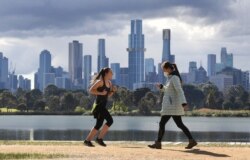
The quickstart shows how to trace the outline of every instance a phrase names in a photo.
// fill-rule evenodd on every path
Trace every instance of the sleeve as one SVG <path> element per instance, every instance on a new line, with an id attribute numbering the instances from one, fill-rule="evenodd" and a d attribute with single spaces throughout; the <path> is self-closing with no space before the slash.
<path id="1" fill-rule="evenodd" d="M 159 90 L 162 92 L 164 92 L 166 89 L 166 85 L 162 84 L 164 86 Z M 167 84 L 167 81 L 166 82 Z"/>
<path id="2" fill-rule="evenodd" d="M 184 93 L 183 88 L 182 90 L 181 82 L 178 76 L 174 75 L 172 78 L 172 82 L 177 93 L 177 94 L 180 98 L 182 104 L 187 103 Z"/>

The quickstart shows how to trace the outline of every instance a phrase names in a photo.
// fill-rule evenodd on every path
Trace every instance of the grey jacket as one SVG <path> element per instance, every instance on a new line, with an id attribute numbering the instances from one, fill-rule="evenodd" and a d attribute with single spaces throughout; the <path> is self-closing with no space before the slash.
<path id="1" fill-rule="evenodd" d="M 179 77 L 175 75 L 170 75 L 167 77 L 166 86 L 165 84 L 161 90 L 165 93 L 164 94 L 162 104 L 161 116 L 162 115 L 184 115 L 184 110 L 182 105 L 183 103 L 187 103 L 186 100 L 181 84 Z"/>

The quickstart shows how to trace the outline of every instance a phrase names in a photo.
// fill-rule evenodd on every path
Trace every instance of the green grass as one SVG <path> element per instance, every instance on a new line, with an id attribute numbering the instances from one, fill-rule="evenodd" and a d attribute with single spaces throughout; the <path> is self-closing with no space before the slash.
<path id="1" fill-rule="evenodd" d="M 62 154 L 48 154 L 32 153 L 0 153 L 0 159 L 7 159 L 5 160 L 10 159 L 48 159 L 61 158 L 65 158 L 66 156 Z"/>
<path id="2" fill-rule="evenodd" d="M 7 109 L 5 106 L 4 108 L 0 108 L 0 112 L 8 112 L 6 111 L 11 112 L 19 112 L 19 110 L 15 109 Z"/>

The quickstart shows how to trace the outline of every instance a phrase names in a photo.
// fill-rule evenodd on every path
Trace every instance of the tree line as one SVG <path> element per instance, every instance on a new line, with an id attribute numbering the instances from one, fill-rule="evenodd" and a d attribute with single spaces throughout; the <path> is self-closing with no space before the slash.
<path id="1" fill-rule="evenodd" d="M 22 112 L 49 112 L 53 113 L 68 112 L 76 112 L 83 113 L 91 110 L 95 97 L 84 90 L 80 90 L 72 91 L 58 88 L 54 85 L 50 85 L 44 90 L 44 94 L 39 89 L 34 89 L 30 91 L 25 91 L 20 88 L 13 94 L 7 90 L 0 90 L 0 108 L 16 109 Z M 220 92 L 216 86 L 210 83 L 195 85 L 183 85 L 183 89 L 189 105 L 189 110 L 204 108 L 227 110 L 250 109 L 250 98 L 248 90 L 247 92 L 241 85 L 231 86 L 225 93 Z M 154 92 L 147 88 L 142 88 L 132 91 L 124 87 L 118 87 L 118 91 L 109 100 L 107 106 L 113 113 L 136 112 L 146 115 L 156 111 L 160 111 L 163 94 L 162 92 Z"/>

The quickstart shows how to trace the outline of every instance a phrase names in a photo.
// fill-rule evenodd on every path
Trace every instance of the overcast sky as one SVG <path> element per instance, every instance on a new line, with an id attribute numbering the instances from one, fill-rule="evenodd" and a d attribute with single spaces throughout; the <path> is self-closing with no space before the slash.
<path id="1" fill-rule="evenodd" d="M 229 53 L 234 53 L 234 66 L 243 70 L 250 70 L 250 19 L 249 15 L 250 5 L 250 0 L 194 0 L 192 1 L 182 0 L 77 0 L 0 0 L 0 51 L 8 58 L 13 69 L 16 65 L 16 73 L 25 75 L 31 78 L 38 67 L 38 59 L 40 52 L 44 49 L 48 49 L 52 55 L 52 64 L 55 66 L 61 66 L 68 71 L 68 43 L 73 40 L 78 40 L 83 43 L 83 55 L 90 54 L 93 56 L 93 68 L 96 72 L 97 38 L 106 38 L 106 55 L 110 58 L 110 62 L 120 62 L 123 67 L 127 66 L 128 60 L 128 56 L 127 52 L 129 28 L 131 19 L 143 19 L 143 32 L 145 35 L 146 58 L 154 58 L 156 63 L 160 62 L 162 51 L 162 29 L 167 28 L 171 28 L 171 52 L 176 55 L 176 62 L 182 72 L 188 71 L 188 61 L 196 61 L 206 69 L 207 65 L 207 54 L 217 54 L 217 61 L 220 61 L 220 47 L 227 47 Z"/>

